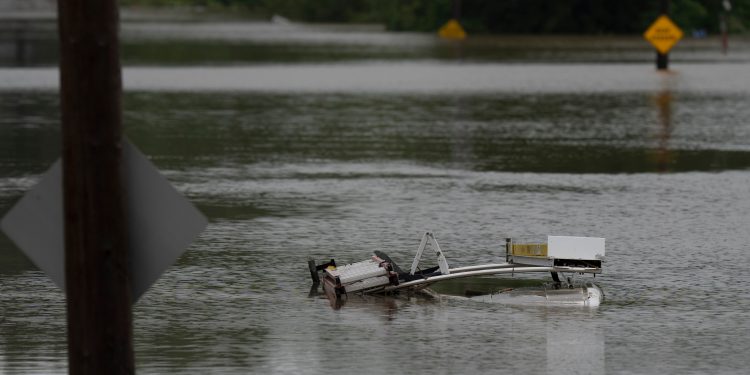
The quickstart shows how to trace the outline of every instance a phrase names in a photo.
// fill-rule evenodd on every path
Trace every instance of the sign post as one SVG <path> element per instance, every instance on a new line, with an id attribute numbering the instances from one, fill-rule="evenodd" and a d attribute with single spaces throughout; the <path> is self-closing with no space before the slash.
<path id="1" fill-rule="evenodd" d="M 38 184 L 23 196 L 0 221 L 0 229 L 67 294 L 69 374 L 134 374 L 134 357 L 132 343 L 132 305 L 186 249 L 207 224 L 206 218 L 178 192 L 146 157 L 122 137 L 121 112 L 121 79 L 118 39 L 118 18 L 115 0 L 60 0 L 58 6 L 60 50 L 61 105 L 63 132 L 63 157 L 42 176 Z"/>
<path id="2" fill-rule="evenodd" d="M 118 36 L 118 8 L 115 0 L 58 0 L 58 19 L 60 46 L 60 89 L 63 148 L 63 189 L 66 299 L 67 305 L 69 374 L 134 374 L 130 277 L 125 213 L 120 169 L 122 144 L 121 107 L 121 78 Z"/>
<path id="3" fill-rule="evenodd" d="M 668 53 L 677 42 L 683 37 L 683 33 L 681 29 L 669 19 L 667 15 L 668 11 L 668 1 L 662 1 L 661 14 L 647 30 L 643 34 L 644 38 L 652 44 L 657 51 L 656 62 L 656 66 L 658 70 L 664 70 L 668 69 Z"/>
<path id="4" fill-rule="evenodd" d="M 465 39 L 467 35 L 460 23 L 459 20 L 461 16 L 461 0 L 453 0 L 453 17 L 448 21 L 438 30 L 438 34 L 441 38 L 445 39 L 454 40 L 461 40 Z"/>

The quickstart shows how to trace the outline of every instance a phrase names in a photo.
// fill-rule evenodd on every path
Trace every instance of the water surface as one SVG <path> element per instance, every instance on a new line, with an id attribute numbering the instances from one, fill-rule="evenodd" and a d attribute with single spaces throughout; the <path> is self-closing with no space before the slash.
<path id="1" fill-rule="evenodd" d="M 511 64 L 501 60 L 467 63 L 407 60 L 396 62 L 339 61 L 336 65 L 309 64 L 259 65 L 242 60 L 240 66 L 133 67 L 125 70 L 124 132 L 211 221 L 205 232 L 135 306 L 135 348 L 139 373 L 467 373 L 473 372 L 546 373 L 745 373 L 750 301 L 747 276 L 750 209 L 750 132 L 746 63 L 674 63 L 675 74 L 659 75 L 646 63 Z M 333 309 L 327 299 L 311 294 L 307 258 L 358 261 L 381 249 L 401 264 L 409 264 L 424 230 L 434 231 L 452 266 L 501 261 L 505 236 L 543 240 L 547 234 L 606 237 L 608 258 L 597 280 L 607 297 L 597 309 L 514 305 L 446 296 L 436 300 L 402 297 L 351 298 L 339 309 Z M 4 237 L 0 234 L 0 373 L 61 373 L 66 371 L 64 295 Z M 0 69 L 0 214 L 4 214 L 59 155 L 59 111 L 54 68 Z M 511 283 L 529 285 L 550 279 L 517 277 Z M 402 48 L 386 34 L 377 42 L 388 48 Z M 263 39 L 258 41 L 279 49 L 288 42 Z M 497 281 L 476 280 L 474 285 L 501 285 Z"/>

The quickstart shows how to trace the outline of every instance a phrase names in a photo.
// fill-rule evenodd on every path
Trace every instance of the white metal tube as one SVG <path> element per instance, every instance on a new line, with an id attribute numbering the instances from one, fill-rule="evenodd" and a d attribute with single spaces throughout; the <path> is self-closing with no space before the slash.
<path id="1" fill-rule="evenodd" d="M 410 274 L 413 275 L 415 274 L 417 268 L 423 252 L 426 246 L 429 234 L 429 232 L 426 232 L 423 236 L 412 264 L 410 270 Z"/>
<path id="2" fill-rule="evenodd" d="M 457 273 L 479 270 L 488 269 L 501 268 L 505 268 L 517 266 L 511 263 L 500 263 L 498 264 L 489 264 L 473 266 L 459 267 L 450 269 L 450 274 Z"/>
<path id="3" fill-rule="evenodd" d="M 394 286 L 386 287 L 384 291 L 391 291 L 423 284 L 428 284 L 440 281 L 472 276 L 493 275 L 493 274 L 512 273 L 541 272 L 565 272 L 588 273 L 594 273 L 600 270 L 599 268 L 569 267 L 504 267 L 482 270 L 463 272 L 455 274 L 442 275 L 430 277 L 423 279 L 410 281 Z"/>

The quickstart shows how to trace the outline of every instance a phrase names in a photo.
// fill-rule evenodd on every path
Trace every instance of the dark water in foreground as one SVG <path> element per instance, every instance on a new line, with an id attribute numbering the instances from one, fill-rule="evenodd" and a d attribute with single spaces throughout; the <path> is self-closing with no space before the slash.
<path id="1" fill-rule="evenodd" d="M 592 83 L 577 75 L 560 75 L 532 90 L 516 89 L 518 74 L 493 77 L 498 88 L 477 90 L 458 84 L 449 92 L 407 89 L 378 76 L 362 79 L 362 87 L 343 82 L 334 89 L 310 88 L 306 80 L 289 83 L 275 68 L 262 68 L 266 82 L 289 86 L 280 90 L 246 87 L 221 91 L 210 77 L 219 70 L 205 66 L 187 88 L 164 87 L 167 78 L 154 82 L 132 80 L 124 99 L 126 134 L 212 222 L 202 236 L 135 306 L 135 346 L 139 373 L 527 373 L 747 373 L 750 329 L 750 276 L 745 272 L 750 261 L 750 110 L 744 64 L 688 65 L 667 78 L 653 73 L 651 65 L 584 64 L 600 78 Z M 424 230 L 434 231 L 452 266 L 497 261 L 504 256 L 501 245 L 507 236 L 543 239 L 547 234 L 600 236 L 607 238 L 607 261 L 597 281 L 607 296 L 598 309 L 512 305 L 447 296 L 439 299 L 355 297 L 335 311 L 324 298 L 310 295 L 306 258 L 358 261 L 381 249 L 403 264 L 409 263 Z M 64 295 L 4 237 L 0 235 L 0 373 L 60 373 L 66 370 Z M 58 102 L 52 82 L 28 87 L 0 86 L 0 215 L 6 211 L 59 155 Z M 411 62 L 403 73 L 425 71 L 409 83 L 424 88 L 452 81 L 441 78 L 445 66 L 431 62 Z M 532 78 L 568 65 L 512 65 L 517 73 Z M 703 85 L 709 65 L 735 72 L 718 76 L 719 83 Z M 467 69 L 471 78 L 509 65 L 490 64 Z M 318 68 L 304 65 L 289 68 L 302 78 L 320 74 Z M 18 82 L 22 71 L 0 69 L 0 82 Z M 341 63 L 341 67 L 366 74 L 369 65 Z M 247 80 L 259 71 L 249 66 L 240 71 Z M 309 79 L 313 82 L 342 79 L 334 75 Z M 503 282 L 475 280 L 476 285 Z"/>

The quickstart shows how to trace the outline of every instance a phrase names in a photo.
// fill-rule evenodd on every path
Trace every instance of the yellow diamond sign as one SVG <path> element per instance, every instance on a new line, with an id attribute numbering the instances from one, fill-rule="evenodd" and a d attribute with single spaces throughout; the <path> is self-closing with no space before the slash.
<path id="1" fill-rule="evenodd" d="M 466 33 L 457 20 L 451 19 L 444 25 L 439 29 L 438 33 L 441 38 L 448 39 L 461 40 L 466 38 Z"/>
<path id="2" fill-rule="evenodd" d="M 644 38 L 652 44 L 660 53 L 665 54 L 683 37 L 683 31 L 665 15 L 661 15 L 643 34 Z"/>

